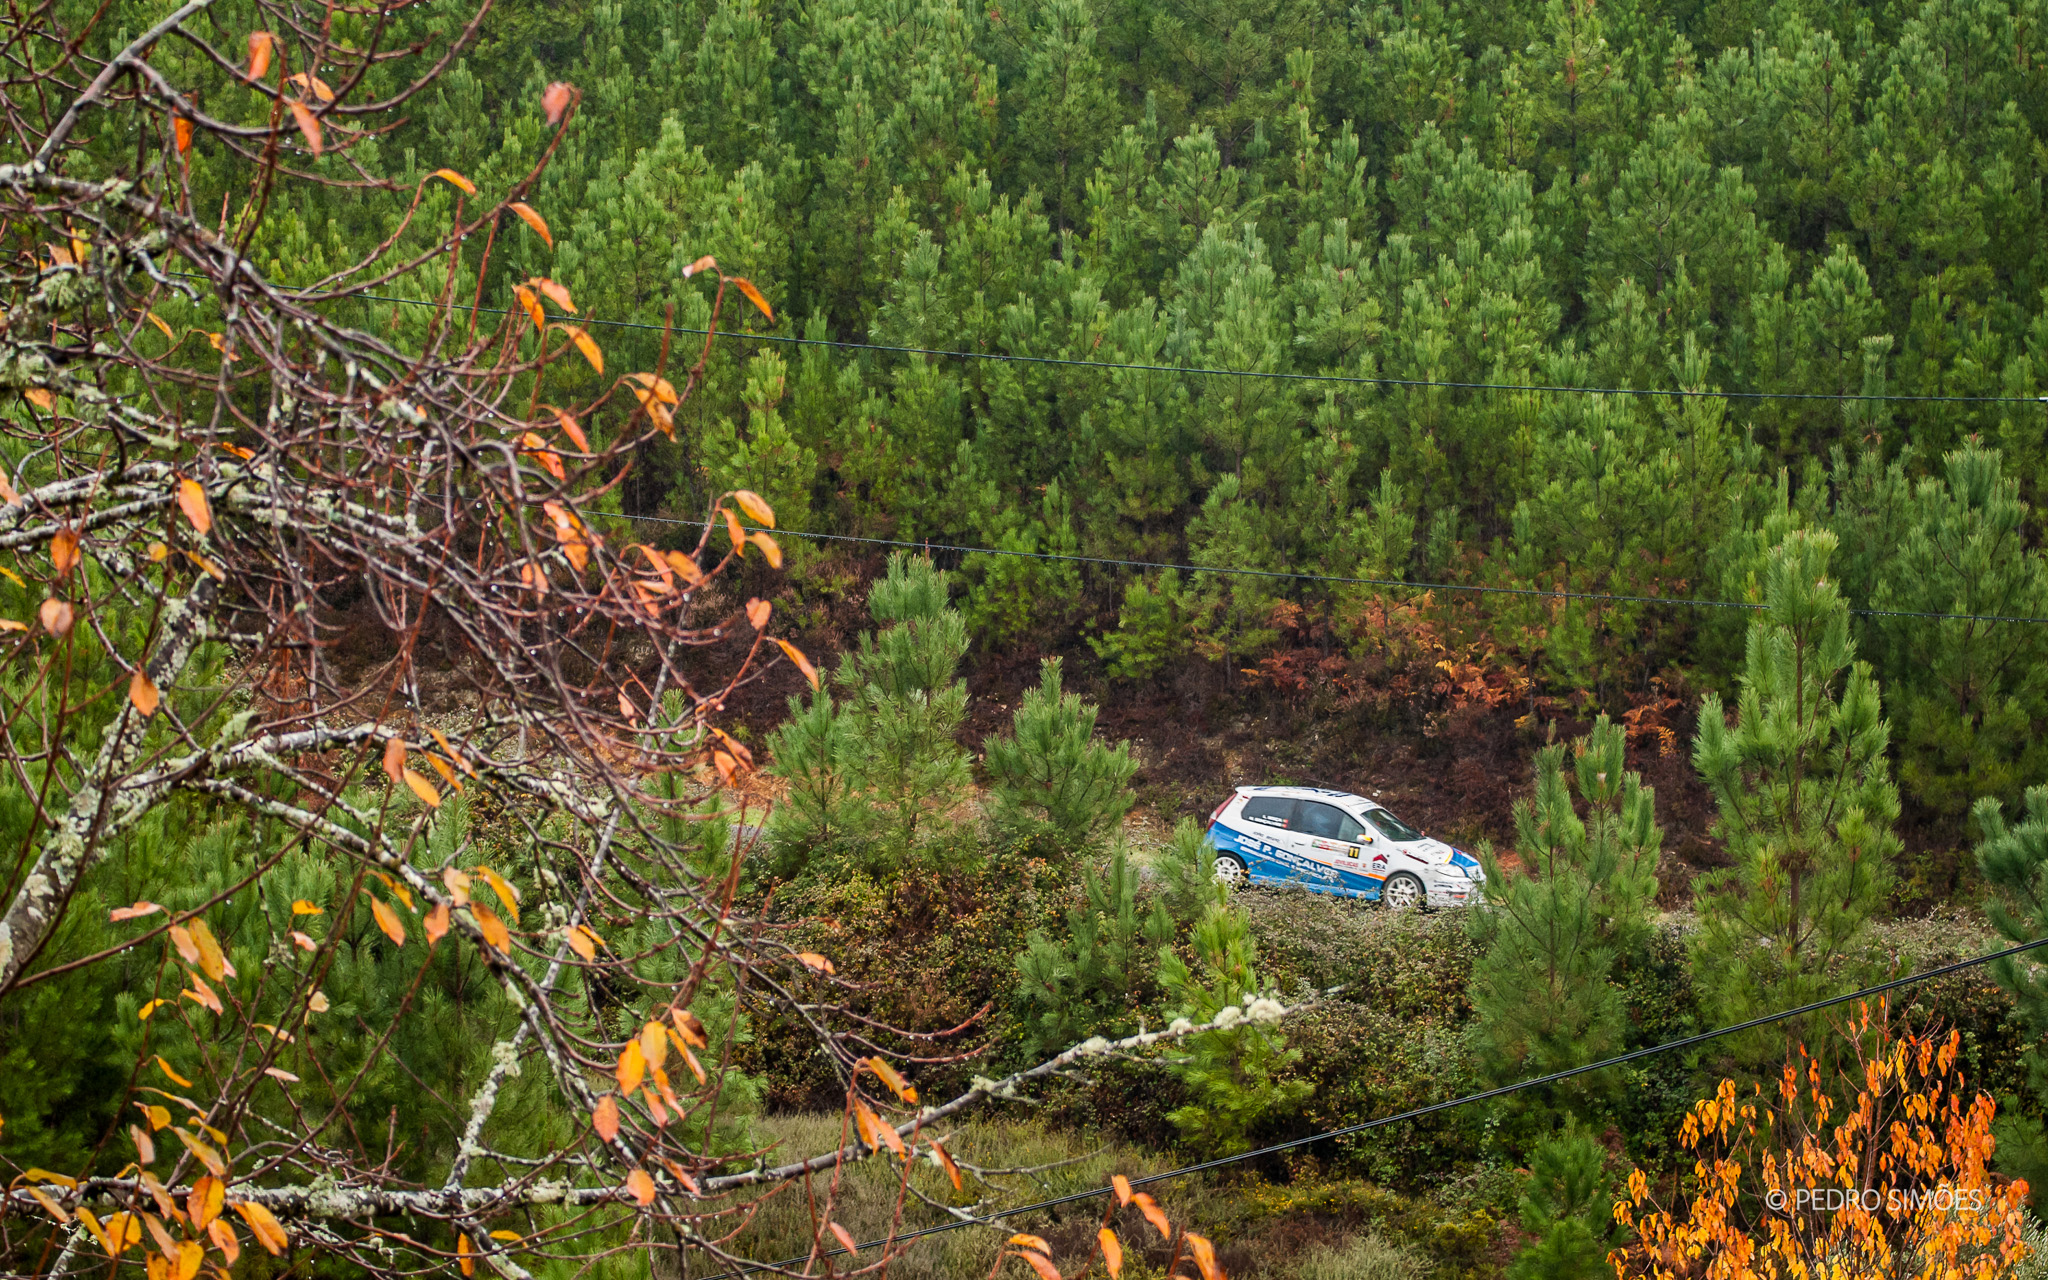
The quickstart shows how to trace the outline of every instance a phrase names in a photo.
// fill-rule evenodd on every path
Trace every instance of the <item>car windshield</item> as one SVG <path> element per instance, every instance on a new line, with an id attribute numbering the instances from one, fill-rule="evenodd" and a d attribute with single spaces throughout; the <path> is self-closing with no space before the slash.
<path id="1" fill-rule="evenodd" d="M 1422 833 L 1409 826 L 1384 809 L 1373 809 L 1366 814 L 1367 821 L 1383 836 L 1395 842 L 1407 842 L 1423 839 Z"/>

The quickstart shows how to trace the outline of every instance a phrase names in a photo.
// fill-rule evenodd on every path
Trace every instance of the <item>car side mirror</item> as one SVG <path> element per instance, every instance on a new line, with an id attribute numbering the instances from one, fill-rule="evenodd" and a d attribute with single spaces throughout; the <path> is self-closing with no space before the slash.
<path id="1" fill-rule="evenodd" d="M 1367 844 L 1371 844 L 1375 842 L 1375 837 L 1371 835 L 1365 835 L 1363 842 Z"/>

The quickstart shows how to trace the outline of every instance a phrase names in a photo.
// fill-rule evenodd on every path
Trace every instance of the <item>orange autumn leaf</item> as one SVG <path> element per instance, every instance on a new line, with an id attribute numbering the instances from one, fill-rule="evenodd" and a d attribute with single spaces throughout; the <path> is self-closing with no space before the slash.
<path id="1" fill-rule="evenodd" d="M 525 285 L 515 285 L 514 289 L 515 297 L 528 316 L 537 331 L 545 330 L 546 320 L 545 313 L 535 293 Z"/>
<path id="2" fill-rule="evenodd" d="M 423 927 L 430 946 L 436 943 L 449 932 L 451 910 L 447 903 L 437 904 L 426 916 L 423 922 Z"/>
<path id="3" fill-rule="evenodd" d="M 716 269 L 717 265 L 715 257 L 711 255 L 704 255 L 683 269 L 682 276 L 686 279 L 705 270 Z"/>
<path id="4" fill-rule="evenodd" d="M 636 1169 L 628 1177 L 626 1187 L 637 1203 L 643 1207 L 652 1204 L 656 1195 L 655 1185 L 651 1177 L 645 1170 Z"/>
<path id="5" fill-rule="evenodd" d="M 569 83 L 557 81 L 549 84 L 543 94 L 542 103 L 547 123 L 551 127 L 559 124 L 564 114 L 575 98 L 575 90 Z"/>
<path id="6" fill-rule="evenodd" d="M 232 1206 L 243 1218 L 254 1233 L 259 1243 L 272 1255 L 281 1255 L 290 1242 L 284 1229 L 267 1207 L 251 1202 L 235 1202 Z"/>
<path id="7" fill-rule="evenodd" d="M 211 1175 L 206 1175 L 196 1180 L 187 1196 L 187 1212 L 194 1227 L 202 1230 L 220 1215 L 223 1204 L 225 1187 L 221 1180 Z"/>
<path id="8" fill-rule="evenodd" d="M 931 1145 L 932 1152 L 948 1176 L 955 1190 L 959 1191 L 964 1189 L 958 1166 L 940 1142 L 934 1140 Z"/>
<path id="9" fill-rule="evenodd" d="M 630 1095 L 638 1088 L 645 1074 L 646 1064 L 638 1039 L 627 1042 L 615 1068 L 615 1075 L 621 1094 Z"/>
<path id="10" fill-rule="evenodd" d="M 1224 1273 L 1218 1265 L 1212 1243 L 1204 1237 L 1189 1231 L 1184 1239 L 1200 1272 L 1201 1280 L 1225 1280 Z"/>
<path id="11" fill-rule="evenodd" d="M 394 736 L 387 739 L 382 760 L 382 768 L 393 785 L 401 784 L 406 757 L 407 748 L 403 738 Z"/>
<path id="12" fill-rule="evenodd" d="M 1044 1254 L 1029 1250 L 1021 1250 L 1010 1255 L 1024 1259 L 1043 1280 L 1062 1280 L 1060 1272 Z"/>
<path id="13" fill-rule="evenodd" d="M 177 501 L 180 509 L 191 524 L 202 535 L 209 534 L 213 524 L 209 501 L 203 487 L 198 481 L 188 478 L 180 478 L 178 485 Z"/>
<path id="14" fill-rule="evenodd" d="M 267 31 L 251 32 L 247 39 L 247 45 L 249 60 L 247 78 L 253 81 L 261 80 L 267 72 L 272 56 L 274 37 Z"/>
<path id="15" fill-rule="evenodd" d="M 54 570 L 60 578 L 67 578 L 81 561 L 78 533 L 70 528 L 61 528 L 53 535 L 50 545 L 50 554 Z"/>
<path id="16" fill-rule="evenodd" d="M 153 716 L 160 705 L 160 693 L 143 668 L 138 667 L 131 677 L 129 689 L 129 699 L 132 705 L 146 718 Z"/>
<path id="17" fill-rule="evenodd" d="M 778 569 L 782 568 L 783 557 L 779 546 L 771 536 L 764 532 L 756 532 L 748 535 L 748 540 L 760 548 L 771 567 Z"/>
<path id="18" fill-rule="evenodd" d="M 234 968 L 228 961 L 223 949 L 203 919 L 194 918 L 189 921 L 187 927 L 189 935 L 199 954 L 198 963 L 209 978 L 218 981 L 226 977 L 236 976 Z"/>
<path id="19" fill-rule="evenodd" d="M 465 1232 L 458 1235 L 457 1250 L 457 1260 L 460 1273 L 466 1277 L 474 1275 L 475 1271 L 473 1259 L 474 1250 L 469 1237 Z"/>
<path id="20" fill-rule="evenodd" d="M 480 903 L 472 902 L 469 906 L 487 945 L 500 952 L 509 954 L 511 943 L 511 933 L 496 914 Z"/>
<path id="21" fill-rule="evenodd" d="M 917 1092 L 893 1066 L 880 1057 L 868 1057 L 862 1061 L 901 1101 L 912 1104 L 917 1102 Z"/>
<path id="22" fill-rule="evenodd" d="M 371 897 L 372 913 L 377 925 L 396 945 L 403 946 L 406 938 L 405 928 L 395 911 L 378 898 Z"/>
<path id="23" fill-rule="evenodd" d="M 1104 1260 L 1105 1267 L 1112 1280 L 1116 1280 L 1120 1275 L 1122 1264 L 1122 1249 L 1120 1243 L 1113 1230 L 1107 1227 L 1098 1229 L 1097 1238 Z"/>
<path id="24" fill-rule="evenodd" d="M 1119 1206 L 1126 1207 L 1130 1204 L 1133 1196 L 1132 1189 L 1129 1179 L 1125 1175 L 1117 1174 L 1112 1176 L 1112 1187 L 1118 1202 Z"/>
<path id="25" fill-rule="evenodd" d="M 776 642 L 784 654 L 799 670 L 814 690 L 822 687 L 819 674 L 813 665 L 801 651 L 792 643 L 778 638 Z"/>
<path id="26" fill-rule="evenodd" d="M 560 409 L 552 409 L 563 432 L 577 446 L 578 450 L 586 453 L 590 451 L 589 441 L 574 417 Z"/>
<path id="27" fill-rule="evenodd" d="M 567 288 L 554 280 L 543 277 L 534 277 L 527 282 L 564 311 L 573 314 L 578 311 Z"/>
<path id="28" fill-rule="evenodd" d="M 585 961 L 594 961 L 598 939 L 596 934 L 586 925 L 578 925 L 566 931 L 566 941 L 572 951 Z"/>
<path id="29" fill-rule="evenodd" d="M 795 959 L 808 968 L 830 975 L 837 973 L 830 960 L 816 953 L 808 952 L 801 952 L 796 954 Z"/>
<path id="30" fill-rule="evenodd" d="M 481 865 L 472 869 L 475 873 L 483 878 L 506 909 L 515 924 L 519 922 L 520 916 L 519 909 L 520 895 L 517 889 L 490 867 Z"/>
<path id="31" fill-rule="evenodd" d="M 747 299 L 767 318 L 770 323 L 774 323 L 774 312 L 765 298 L 751 282 L 741 277 L 728 277 L 729 282 L 738 288 Z"/>
<path id="32" fill-rule="evenodd" d="M 453 169 L 444 167 L 434 170 L 428 177 L 437 177 L 442 179 L 468 195 L 475 195 L 477 189 L 472 181 Z"/>
<path id="33" fill-rule="evenodd" d="M 687 1048 L 708 1048 L 708 1039 L 703 1023 L 693 1012 L 683 1009 L 672 1009 L 670 1015 L 679 1046 Z"/>
<path id="34" fill-rule="evenodd" d="M 324 146 L 322 126 L 312 111 L 302 101 L 292 100 L 287 104 L 294 121 L 313 156 L 317 159 L 323 152 Z"/>
<path id="35" fill-rule="evenodd" d="M 176 151 L 181 155 L 189 153 L 194 137 L 194 123 L 182 114 L 173 117 L 174 138 Z"/>
<path id="36" fill-rule="evenodd" d="M 109 912 L 110 922 L 118 922 L 154 914 L 164 909 L 160 905 L 149 901 L 138 900 L 133 906 L 113 909 Z"/>
<path id="37" fill-rule="evenodd" d="M 595 1130 L 604 1141 L 609 1142 L 615 1138 L 619 1130 L 620 1122 L 617 1095 L 608 1093 L 599 1102 L 592 1112 L 592 1121 Z"/>
<path id="38" fill-rule="evenodd" d="M 603 374 L 603 359 L 601 351 L 593 339 L 579 326 L 565 325 L 561 328 L 568 334 L 572 342 L 597 374 Z"/>
<path id="39" fill-rule="evenodd" d="M 553 248 L 552 235 L 545 220 L 539 213 L 523 202 L 512 202 L 507 207 L 540 236 L 549 248 Z"/>
<path id="40" fill-rule="evenodd" d="M 858 1254 L 858 1246 L 853 1236 L 838 1221 L 832 1221 L 827 1224 L 831 1232 L 848 1254 Z"/>
<path id="41" fill-rule="evenodd" d="M 1050 1245 L 1041 1237 L 1033 1234 L 1018 1233 L 1009 1237 L 1008 1243 L 1013 1246 L 1035 1250 L 1049 1255 L 1051 1251 Z"/>
<path id="42" fill-rule="evenodd" d="M 758 598 L 748 600 L 745 611 L 749 621 L 756 631 L 764 631 L 771 617 L 772 607 L 769 602 Z"/>
<path id="43" fill-rule="evenodd" d="M 1162 1239 L 1169 1238 L 1172 1233 L 1169 1221 L 1163 1211 L 1149 1194 L 1140 1192 L 1135 1194 L 1132 1199 L 1144 1217 L 1159 1233 Z"/>

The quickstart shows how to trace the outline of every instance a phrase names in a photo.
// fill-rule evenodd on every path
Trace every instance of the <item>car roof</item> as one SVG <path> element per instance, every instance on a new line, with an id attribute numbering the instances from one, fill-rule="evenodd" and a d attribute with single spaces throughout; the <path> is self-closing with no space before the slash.
<path id="1" fill-rule="evenodd" d="M 1286 785 L 1238 786 L 1237 793 L 1246 796 L 1270 796 L 1283 798 L 1355 801 L 1372 808 L 1382 807 L 1378 801 L 1368 796 L 1333 789 Z"/>

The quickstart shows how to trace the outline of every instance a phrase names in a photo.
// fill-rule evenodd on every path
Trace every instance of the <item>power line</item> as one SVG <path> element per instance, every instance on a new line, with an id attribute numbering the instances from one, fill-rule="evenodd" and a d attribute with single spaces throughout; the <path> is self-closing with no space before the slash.
<path id="1" fill-rule="evenodd" d="M 1471 584 L 1414 582 L 1400 579 L 1337 576 L 1295 572 L 1160 562 L 874 538 L 847 535 L 743 526 L 747 530 L 798 538 L 905 549 L 948 552 L 1154 570 L 1162 570 L 1345 585 L 1378 586 L 1422 591 L 1435 590 L 1553 599 L 1755 610 L 1765 608 L 1759 603 L 1692 598 L 1567 591 Z M 2048 623 L 2048 616 L 1943 613 L 1922 611 L 1851 608 L 1853 615 L 1985 622 Z M 702 528 L 709 522 L 609 512 L 610 517 L 644 522 Z"/>
<path id="2" fill-rule="evenodd" d="M 1789 1009 L 1569 1069 L 1383 1117 L 1156 1174 L 1128 1179 L 1133 1187 L 1156 1184 L 1336 1138 L 1348 1136 L 1539 1087 L 1651 1057 L 1697 1046 L 1725 1036 L 1757 1028 L 1949 975 L 2048 945 L 2046 937 Z M 986 1225 L 1046 1209 L 1091 1200 L 1109 1193 L 1110 1188 L 1102 1186 L 976 1217 L 958 1219 L 860 1244 L 859 1250 L 892 1245 L 969 1226 Z M 724 1273 L 714 1280 L 735 1280 L 760 1270 L 781 1269 L 807 1261 L 808 1253 L 773 1263 L 750 1264 Z M 818 1256 L 831 1257 L 851 1251 L 835 1247 Z"/>
<path id="3" fill-rule="evenodd" d="M 828 348 L 859 353 L 908 355 L 1119 372 L 1141 372 L 1288 382 L 1407 388 L 1691 399 L 1990 404 L 2048 404 L 2048 397 L 1866 393 L 1822 393 L 1585 387 L 1557 384 L 1523 384 L 1224 369 L 1200 366 L 1143 364 L 854 342 L 718 329 L 717 334 L 737 340 Z M 713 330 L 633 321 L 550 315 L 551 320 L 588 326 L 706 336 Z M 465 307 L 428 300 L 359 293 L 354 299 L 503 316 L 516 313 L 504 308 Z"/>

